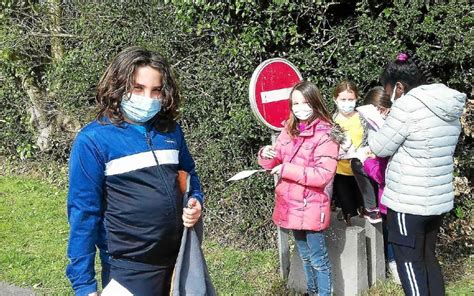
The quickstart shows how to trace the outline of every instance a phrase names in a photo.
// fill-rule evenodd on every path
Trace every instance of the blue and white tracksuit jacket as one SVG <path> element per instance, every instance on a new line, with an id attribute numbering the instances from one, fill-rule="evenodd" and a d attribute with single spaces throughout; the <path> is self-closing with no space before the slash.
<path id="1" fill-rule="evenodd" d="M 66 271 L 76 295 L 86 295 L 97 290 L 94 268 L 96 247 L 100 249 L 101 258 L 106 264 L 109 257 L 154 265 L 165 265 L 173 263 L 179 250 L 182 228 L 182 202 L 177 181 L 178 170 L 187 171 L 191 178 L 191 189 L 190 194 L 203 203 L 203 196 L 193 160 L 189 152 L 180 126 L 176 124 L 174 131 L 166 133 L 159 132 L 155 129 L 126 123 L 116 126 L 105 119 L 105 124 L 94 121 L 83 128 L 76 137 L 72 149 L 69 165 L 69 188 L 67 205 L 70 233 L 67 253 L 70 261 Z"/>

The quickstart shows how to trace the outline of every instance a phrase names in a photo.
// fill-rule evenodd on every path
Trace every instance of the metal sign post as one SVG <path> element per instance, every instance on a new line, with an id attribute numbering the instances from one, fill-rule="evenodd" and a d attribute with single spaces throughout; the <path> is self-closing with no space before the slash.
<path id="1" fill-rule="evenodd" d="M 279 251 L 280 273 L 281 277 L 285 280 L 287 280 L 289 275 L 290 267 L 290 258 L 289 241 L 288 230 L 283 228 L 278 227 L 278 247 Z M 275 145 L 278 134 L 272 131 L 271 139 L 272 145 Z M 274 175 L 274 184 L 276 188 L 279 177 L 276 175 Z"/>
<path id="2" fill-rule="evenodd" d="M 293 64 L 284 59 L 279 58 L 275 58 L 264 61 L 257 67 L 252 76 L 249 88 L 249 99 L 252 110 L 257 119 L 272 130 L 271 137 L 272 145 L 276 144 L 277 132 L 284 128 L 284 121 L 288 118 L 290 113 L 289 96 L 291 90 L 294 85 L 302 80 L 302 76 Z M 290 256 L 288 230 L 278 227 L 278 241 L 280 268 L 281 277 L 285 280 L 288 278 L 290 267 Z M 278 176 L 274 176 L 275 187 L 278 181 Z"/>

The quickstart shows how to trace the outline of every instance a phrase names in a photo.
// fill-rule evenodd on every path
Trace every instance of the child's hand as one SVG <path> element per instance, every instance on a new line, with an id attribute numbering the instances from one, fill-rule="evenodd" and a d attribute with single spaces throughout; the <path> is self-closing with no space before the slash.
<path id="1" fill-rule="evenodd" d="M 387 108 L 377 107 L 378 110 L 384 120 L 388 117 L 388 115 L 390 112 L 390 108 Z"/>
<path id="2" fill-rule="evenodd" d="M 275 166 L 271 171 L 271 172 L 269 173 L 274 174 L 280 175 L 281 173 L 282 164 Z"/>
<path id="3" fill-rule="evenodd" d="M 271 159 L 275 157 L 276 155 L 276 153 L 274 149 L 271 145 L 267 145 L 266 147 L 265 145 L 261 153 L 262 157 L 267 159 Z"/>
<path id="4" fill-rule="evenodd" d="M 356 153 L 356 157 L 362 162 L 360 163 L 364 163 L 366 159 L 372 156 L 373 155 L 369 147 L 367 146 L 363 147 L 362 147 L 358 149 L 357 149 Z"/>
<path id="5" fill-rule="evenodd" d="M 183 213 L 182 217 L 184 226 L 189 228 L 193 226 L 199 219 L 201 215 L 202 211 L 202 207 L 200 203 L 197 199 L 193 198 L 190 198 L 188 202 L 187 207 L 183 209 Z"/>

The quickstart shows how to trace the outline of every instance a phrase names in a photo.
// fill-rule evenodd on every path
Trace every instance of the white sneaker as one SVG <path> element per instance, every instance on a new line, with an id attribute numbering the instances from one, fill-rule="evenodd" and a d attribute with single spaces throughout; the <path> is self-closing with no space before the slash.
<path id="1" fill-rule="evenodd" d="M 389 265 L 389 271 L 395 283 L 401 285 L 401 283 L 397 268 L 396 262 L 394 261 L 390 261 L 388 265 Z"/>

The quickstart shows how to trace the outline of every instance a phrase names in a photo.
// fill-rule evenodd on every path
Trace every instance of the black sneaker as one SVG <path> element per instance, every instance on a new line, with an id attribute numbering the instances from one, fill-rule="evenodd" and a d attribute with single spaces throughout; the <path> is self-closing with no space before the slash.
<path id="1" fill-rule="evenodd" d="M 380 211 L 378 207 L 374 207 L 376 208 L 365 208 L 366 211 L 370 213 L 373 212 L 379 212 Z"/>
<path id="2" fill-rule="evenodd" d="M 364 215 L 362 216 L 366 219 L 372 224 L 376 224 L 382 222 L 382 217 L 380 213 L 378 212 L 369 212 L 365 211 Z"/>
<path id="3" fill-rule="evenodd" d="M 338 211 L 337 216 L 336 215 L 337 220 L 342 221 L 344 220 L 344 215 L 342 211 L 342 209 Z"/>
<path id="4" fill-rule="evenodd" d="M 344 219 L 346 223 L 346 226 L 352 226 L 351 219 L 352 215 L 348 214 L 346 214 Z"/>
<path id="5" fill-rule="evenodd" d="M 335 212 L 337 208 L 335 203 L 333 199 L 330 204 L 330 208 L 332 212 Z"/>

